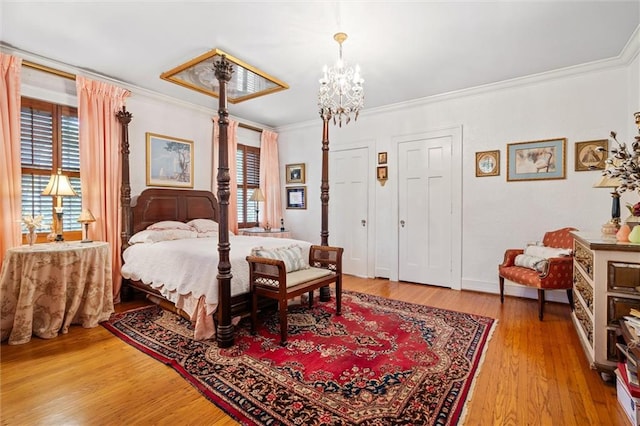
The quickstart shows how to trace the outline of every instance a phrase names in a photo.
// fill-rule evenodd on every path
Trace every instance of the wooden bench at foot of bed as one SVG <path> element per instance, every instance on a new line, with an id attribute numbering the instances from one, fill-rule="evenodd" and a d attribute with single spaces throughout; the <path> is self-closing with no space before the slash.
<path id="1" fill-rule="evenodd" d="M 279 316 L 281 335 L 281 345 L 286 345 L 287 337 L 287 316 L 288 300 L 306 293 L 309 295 L 309 307 L 313 307 L 313 291 L 335 282 L 336 315 L 341 315 L 342 266 L 342 259 L 343 249 L 338 247 L 312 245 L 309 252 L 309 262 L 310 268 L 287 273 L 285 263 L 281 260 L 255 256 L 250 256 L 246 258 L 249 264 L 250 277 L 251 311 L 251 332 L 256 333 L 258 302 L 258 296 L 274 299 L 278 301 Z"/>

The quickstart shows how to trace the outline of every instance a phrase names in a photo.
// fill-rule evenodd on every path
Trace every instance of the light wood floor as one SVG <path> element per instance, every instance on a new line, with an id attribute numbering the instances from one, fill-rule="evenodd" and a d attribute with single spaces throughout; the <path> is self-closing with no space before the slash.
<path id="1" fill-rule="evenodd" d="M 346 277 L 344 289 L 369 293 L 395 299 L 493 317 L 499 321 L 492 338 L 471 399 L 467 404 L 466 425 L 627 425 L 627 418 L 617 402 L 615 385 L 603 383 L 597 372 L 590 369 L 571 322 L 568 305 L 547 303 L 544 322 L 537 321 L 537 301 L 508 297 L 502 306 L 498 296 L 380 280 L 370 280 Z M 173 370 L 121 341 L 102 327 L 89 329 L 73 326 L 68 334 L 49 340 L 35 338 L 27 344 L 12 347 L 3 342 L 0 351 L 0 417 L 2 425 L 113 425 L 117 424 L 230 425 L 237 424 L 202 396 Z M 118 305 L 118 310 L 126 310 L 141 302 Z"/>

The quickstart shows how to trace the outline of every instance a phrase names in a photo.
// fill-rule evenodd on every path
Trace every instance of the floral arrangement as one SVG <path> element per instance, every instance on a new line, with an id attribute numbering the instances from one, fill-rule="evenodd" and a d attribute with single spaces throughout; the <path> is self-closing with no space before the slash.
<path id="1" fill-rule="evenodd" d="M 22 218 L 22 224 L 26 227 L 29 232 L 31 232 L 38 228 L 42 227 L 42 223 L 43 219 L 42 215 L 37 215 L 39 216 L 26 216 Z"/>
<path id="2" fill-rule="evenodd" d="M 639 202 L 634 205 L 628 204 L 627 203 L 627 207 L 633 217 L 634 216 L 640 217 L 640 202 Z"/>
<path id="3" fill-rule="evenodd" d="M 625 144 L 618 141 L 616 132 L 612 131 L 610 135 L 612 139 L 619 145 L 611 150 L 612 154 L 606 161 L 607 167 L 602 174 L 607 177 L 619 179 L 620 184 L 615 190 L 620 193 L 627 191 L 640 191 L 640 136 L 636 136 L 630 147 Z M 634 114 L 636 124 L 640 133 L 640 111 Z"/>

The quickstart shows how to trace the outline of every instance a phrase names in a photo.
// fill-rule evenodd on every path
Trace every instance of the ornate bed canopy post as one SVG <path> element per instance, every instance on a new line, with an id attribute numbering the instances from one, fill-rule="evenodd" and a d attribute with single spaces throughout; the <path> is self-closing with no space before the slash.
<path id="1" fill-rule="evenodd" d="M 323 123 L 322 150 L 322 165 L 321 188 L 321 246 L 329 246 L 328 239 L 329 234 L 328 227 L 329 203 L 329 121 L 331 118 L 331 110 L 327 108 L 321 108 L 320 113 Z M 319 293 L 319 297 L 321 301 L 330 301 L 330 289 L 328 285 L 320 288 Z"/>
<path id="2" fill-rule="evenodd" d="M 124 105 L 121 111 L 116 112 L 116 116 L 121 124 L 121 154 L 122 178 L 120 194 L 121 198 L 121 252 L 123 252 L 128 246 L 128 241 L 133 234 L 132 223 L 131 198 L 129 159 L 129 145 L 128 126 L 132 118 L 132 114 L 126 110 Z"/>
<path id="3" fill-rule="evenodd" d="M 328 239 L 329 234 L 328 227 L 328 220 L 329 188 L 328 172 L 329 140 L 329 120 L 331 119 L 331 115 L 330 111 L 321 111 L 321 116 L 323 120 L 322 154 L 321 196 L 321 246 L 329 246 Z"/>
<path id="4" fill-rule="evenodd" d="M 218 171 L 217 178 L 218 188 L 217 195 L 220 209 L 219 218 L 219 239 L 218 246 L 219 258 L 217 279 L 219 300 L 218 302 L 216 339 L 219 347 L 225 348 L 232 346 L 234 341 L 233 332 L 233 326 L 231 322 L 231 265 L 229 257 L 230 247 L 228 232 L 228 222 L 230 190 L 230 178 L 228 160 L 228 138 L 227 131 L 229 122 L 228 118 L 226 86 L 232 76 L 233 71 L 232 64 L 223 55 L 219 61 L 215 62 L 214 67 L 215 75 L 219 83 L 219 105 L 218 114 L 219 136 Z"/>

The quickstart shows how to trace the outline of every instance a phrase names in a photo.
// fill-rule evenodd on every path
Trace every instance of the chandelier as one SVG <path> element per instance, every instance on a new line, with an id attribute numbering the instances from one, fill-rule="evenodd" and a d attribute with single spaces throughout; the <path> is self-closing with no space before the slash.
<path id="1" fill-rule="evenodd" d="M 320 115 L 324 119 L 328 119 L 333 117 L 334 124 L 338 123 L 341 127 L 343 120 L 348 124 L 353 114 L 355 121 L 364 105 L 363 79 L 360 74 L 360 69 L 358 65 L 354 67 L 347 66 L 342 57 L 342 44 L 347 38 L 347 34 L 341 32 L 335 34 L 334 39 L 339 43 L 339 58 L 333 67 L 324 66 L 323 71 L 323 77 L 319 80 L 320 86 L 318 94 L 318 103 Z"/>

